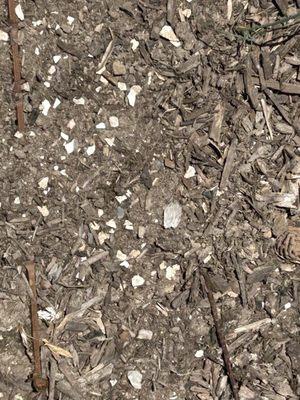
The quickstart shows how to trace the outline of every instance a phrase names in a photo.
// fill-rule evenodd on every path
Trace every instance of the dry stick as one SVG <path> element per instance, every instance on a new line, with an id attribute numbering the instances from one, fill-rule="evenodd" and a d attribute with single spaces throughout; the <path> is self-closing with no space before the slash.
<path id="1" fill-rule="evenodd" d="M 219 343 L 222 349 L 225 366 L 230 383 L 232 389 L 234 400 L 240 400 L 239 395 L 237 389 L 236 383 L 233 372 L 230 357 L 227 346 L 225 338 L 218 316 L 216 304 L 213 296 L 211 280 L 206 272 L 202 270 L 201 272 L 203 277 L 204 277 L 206 289 L 207 294 L 210 305 L 213 318 Z"/>
<path id="2" fill-rule="evenodd" d="M 26 267 L 28 275 L 29 284 L 32 291 L 31 306 L 31 323 L 33 342 L 34 371 L 33 374 L 33 382 L 34 388 L 38 391 L 44 390 L 48 387 L 48 383 L 47 379 L 42 378 L 42 371 L 40 350 L 41 346 L 41 341 L 39 335 L 39 326 L 37 310 L 37 301 L 36 282 L 35 265 L 33 261 L 27 263 Z"/>
<path id="3" fill-rule="evenodd" d="M 12 52 L 13 70 L 14 79 L 13 92 L 15 96 L 16 110 L 16 114 L 18 129 L 21 132 L 25 130 L 25 123 L 23 105 L 23 100 L 21 84 L 21 61 L 19 52 L 18 37 L 18 24 L 16 15 L 15 10 L 15 0 L 8 0 L 8 9 L 9 19 L 11 26 L 10 36 Z"/>

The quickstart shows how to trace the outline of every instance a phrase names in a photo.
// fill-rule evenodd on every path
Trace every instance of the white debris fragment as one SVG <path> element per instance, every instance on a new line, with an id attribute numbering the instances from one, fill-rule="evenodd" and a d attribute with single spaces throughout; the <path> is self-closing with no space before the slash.
<path id="1" fill-rule="evenodd" d="M 69 139 L 69 135 L 68 135 L 63 132 L 61 132 L 60 135 L 62 138 L 63 139 L 66 141 L 70 140 Z"/>
<path id="2" fill-rule="evenodd" d="M 5 41 L 5 42 L 9 40 L 9 35 L 5 32 L 1 30 L 0 31 L 0 41 Z"/>
<path id="3" fill-rule="evenodd" d="M 53 108 L 56 109 L 61 103 L 61 101 L 57 98 L 56 98 L 53 104 Z"/>
<path id="4" fill-rule="evenodd" d="M 42 320 L 50 322 L 54 321 L 59 315 L 53 307 L 49 306 L 50 307 L 47 307 L 43 310 L 39 310 L 38 313 L 38 317 Z"/>
<path id="5" fill-rule="evenodd" d="M 75 19 L 74 17 L 70 16 L 68 16 L 67 19 L 68 24 L 71 25 L 72 25 Z"/>
<path id="6" fill-rule="evenodd" d="M 40 55 L 40 50 L 37 46 L 35 49 L 35 53 L 36 55 Z"/>
<path id="7" fill-rule="evenodd" d="M 42 215 L 44 217 L 50 216 L 49 215 L 49 211 L 47 207 L 45 206 L 39 207 L 41 206 L 37 206 L 37 207 L 39 211 Z"/>
<path id="8" fill-rule="evenodd" d="M 129 253 L 129 258 L 132 259 L 132 258 L 134 259 L 138 257 L 141 253 L 140 250 L 134 249 Z"/>
<path id="9" fill-rule="evenodd" d="M 125 220 L 124 225 L 125 229 L 128 230 L 133 230 L 133 225 L 131 221 L 127 220 Z"/>
<path id="10" fill-rule="evenodd" d="M 176 264 L 172 266 L 168 266 L 166 269 L 166 279 L 171 280 L 175 278 L 176 276 L 177 271 L 181 270 L 180 269 L 180 265 Z"/>
<path id="11" fill-rule="evenodd" d="M 139 371 L 135 370 L 131 371 L 130 370 L 127 374 L 128 379 L 131 385 L 136 389 L 140 390 L 142 387 L 142 380 L 143 376 L 142 375 Z"/>
<path id="12" fill-rule="evenodd" d="M 193 166 L 189 166 L 184 176 L 185 179 L 188 179 L 194 177 L 196 175 L 196 171 L 194 167 Z"/>
<path id="13" fill-rule="evenodd" d="M 115 229 L 117 228 L 116 221 L 115 223 L 114 219 L 109 220 L 106 224 L 108 227 Z"/>
<path id="14" fill-rule="evenodd" d="M 54 57 L 53 55 L 53 60 L 55 64 L 57 64 L 61 58 L 61 55 L 55 55 Z"/>
<path id="15" fill-rule="evenodd" d="M 127 86 L 126 83 L 122 82 L 118 82 L 118 88 L 122 91 L 126 91 L 127 90 Z"/>
<path id="16" fill-rule="evenodd" d="M 143 277 L 139 275 L 135 275 L 134 277 L 133 275 L 132 282 L 132 286 L 135 288 L 142 286 L 145 282 L 144 278 Z"/>
<path id="17" fill-rule="evenodd" d="M 19 138 L 17 139 L 23 138 L 23 133 L 18 131 L 14 134 L 14 137 Z"/>
<path id="18" fill-rule="evenodd" d="M 115 379 L 111 379 L 110 382 L 111 386 L 114 387 L 117 383 L 118 381 Z"/>
<path id="19" fill-rule="evenodd" d="M 289 302 L 284 305 L 284 309 L 287 310 L 292 307 L 292 304 Z"/>
<path id="20" fill-rule="evenodd" d="M 109 240 L 109 234 L 108 234 L 104 232 L 99 232 L 98 236 L 99 244 L 102 245 L 108 238 Z"/>
<path id="21" fill-rule="evenodd" d="M 191 12 L 192 14 L 191 9 L 184 9 L 183 11 L 182 9 L 182 13 L 188 20 L 191 16 Z"/>
<path id="22" fill-rule="evenodd" d="M 105 141 L 108 145 L 109 146 L 111 147 L 115 145 L 114 144 L 115 138 L 106 138 L 104 139 Z"/>
<path id="23" fill-rule="evenodd" d="M 103 216 L 104 212 L 102 209 L 98 209 L 97 213 L 99 218 L 101 218 Z"/>
<path id="24" fill-rule="evenodd" d="M 119 126 L 119 122 L 118 117 L 114 116 L 110 116 L 109 119 L 110 126 L 113 128 L 115 128 Z"/>
<path id="25" fill-rule="evenodd" d="M 128 261 L 126 260 L 122 262 L 121 261 L 120 266 L 126 267 L 124 268 L 129 268 L 130 265 Z"/>
<path id="26" fill-rule="evenodd" d="M 49 180 L 49 177 L 45 177 L 41 179 L 38 183 L 39 188 L 43 189 L 44 191 L 47 188 Z"/>
<path id="27" fill-rule="evenodd" d="M 28 82 L 24 82 L 22 85 L 22 90 L 29 92 L 30 90 L 30 86 Z"/>
<path id="28" fill-rule="evenodd" d="M 74 120 L 75 119 L 71 119 L 68 123 L 67 127 L 72 130 L 74 128 L 76 124 Z"/>
<path id="29" fill-rule="evenodd" d="M 92 145 L 88 147 L 87 146 L 86 152 L 87 156 L 89 156 L 95 153 L 96 147 L 94 143 L 93 145 Z"/>
<path id="30" fill-rule="evenodd" d="M 164 212 L 164 228 L 168 229 L 169 228 L 175 228 L 179 225 L 181 218 L 182 212 L 182 208 L 178 202 L 174 201 L 169 204 L 169 205 L 165 207 Z"/>
<path id="31" fill-rule="evenodd" d="M 160 34 L 160 36 L 168 40 L 176 47 L 180 47 L 181 45 L 181 43 L 177 37 L 171 26 L 167 25 L 165 25 L 161 30 L 159 34 Z"/>
<path id="32" fill-rule="evenodd" d="M 127 196 L 125 195 L 119 195 L 121 196 L 117 196 L 115 197 L 118 203 L 120 204 L 124 201 L 127 200 Z"/>
<path id="33" fill-rule="evenodd" d="M 125 254 L 120 250 L 118 250 L 116 254 L 116 258 L 120 261 L 123 261 L 127 260 L 127 255 Z"/>
<path id="34" fill-rule="evenodd" d="M 73 98 L 73 102 L 77 105 L 83 105 L 85 104 L 85 100 L 82 96 L 81 98 Z"/>
<path id="35" fill-rule="evenodd" d="M 14 200 L 14 204 L 19 205 L 21 202 L 19 197 L 16 197 Z"/>
<path id="36" fill-rule="evenodd" d="M 92 221 L 89 225 L 90 229 L 95 230 L 93 231 L 98 231 L 100 229 L 100 225 L 95 221 Z"/>
<path id="37" fill-rule="evenodd" d="M 39 108 L 40 108 L 41 111 L 42 109 L 42 114 L 45 116 L 47 116 L 50 108 L 51 108 L 51 104 L 50 103 L 46 98 L 41 104 Z"/>
<path id="38" fill-rule="evenodd" d="M 76 143 L 74 138 L 73 140 L 68 143 L 64 144 L 65 149 L 68 154 L 70 154 L 74 152 Z"/>
<path id="39" fill-rule="evenodd" d="M 131 45 L 131 48 L 134 52 L 139 46 L 139 41 L 135 40 L 137 39 L 133 39 L 130 41 Z"/>
<path id="40" fill-rule="evenodd" d="M 101 75 L 100 80 L 100 82 L 104 84 L 105 86 L 108 85 L 109 81 L 108 83 L 108 80 Z"/>
<path id="41" fill-rule="evenodd" d="M 143 340 L 152 340 L 153 334 L 154 333 L 150 330 L 142 329 L 140 329 L 138 333 L 137 338 Z"/>
<path id="42" fill-rule="evenodd" d="M 48 70 L 48 74 L 52 75 L 53 74 L 55 73 L 56 69 L 57 68 L 53 65 L 52 64 Z"/>
<path id="43" fill-rule="evenodd" d="M 129 92 L 127 96 L 129 103 L 130 106 L 134 107 L 136 99 L 136 96 L 140 93 L 142 89 L 141 86 L 137 85 L 135 85 L 131 87 Z"/>
<path id="44" fill-rule="evenodd" d="M 18 4 L 15 8 L 15 12 L 18 18 L 22 21 L 24 20 L 24 14 L 22 8 L 20 4 Z"/>
<path id="45" fill-rule="evenodd" d="M 45 81 L 44 84 L 45 87 L 50 88 L 50 83 L 47 81 Z"/>
<path id="46" fill-rule="evenodd" d="M 105 129 L 106 127 L 105 123 L 101 122 L 96 125 L 96 129 Z"/>
<path id="47" fill-rule="evenodd" d="M 199 350 L 195 352 L 195 357 L 198 358 L 202 358 L 204 355 L 204 351 L 203 350 Z"/>

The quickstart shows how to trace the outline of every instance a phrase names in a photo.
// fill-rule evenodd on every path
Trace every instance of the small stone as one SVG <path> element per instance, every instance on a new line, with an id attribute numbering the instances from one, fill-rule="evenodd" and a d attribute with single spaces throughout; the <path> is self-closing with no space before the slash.
<path id="1" fill-rule="evenodd" d="M 36 55 L 40 55 L 40 50 L 37 46 L 35 49 L 35 53 Z"/>
<path id="2" fill-rule="evenodd" d="M 98 234 L 98 238 L 100 245 L 104 244 L 104 243 L 108 238 L 109 240 L 109 234 L 106 234 L 105 232 L 101 232 Z"/>
<path id="3" fill-rule="evenodd" d="M 127 374 L 128 379 L 130 383 L 135 389 L 140 390 L 142 387 L 142 380 L 143 376 L 142 375 L 139 371 L 135 370 L 131 371 L 130 370 Z"/>
<path id="4" fill-rule="evenodd" d="M 50 102 L 46 99 L 44 99 L 39 108 L 42 110 L 42 114 L 45 116 L 47 116 L 50 108 L 51 108 L 51 106 Z"/>
<path id="5" fill-rule="evenodd" d="M 194 177 L 196 175 L 196 171 L 194 167 L 193 166 L 189 166 L 184 176 L 185 179 L 188 179 Z"/>
<path id="6" fill-rule="evenodd" d="M 141 86 L 137 85 L 135 85 L 131 87 L 129 92 L 127 96 L 129 103 L 130 106 L 134 107 L 136 99 L 136 96 L 140 93 L 142 89 Z"/>
<path id="7" fill-rule="evenodd" d="M 76 143 L 74 138 L 73 140 L 68 143 L 64 144 L 65 149 L 68 154 L 70 154 L 74 152 L 76 147 Z"/>
<path id="8" fill-rule="evenodd" d="M 171 26 L 167 25 L 165 25 L 161 30 L 159 34 L 160 34 L 161 37 L 168 40 L 176 47 L 180 47 L 181 45 L 181 43 L 177 37 Z"/>
<path id="9" fill-rule="evenodd" d="M 116 257 L 119 261 L 123 261 L 127 260 L 127 255 L 125 254 L 120 250 L 118 250 L 116 256 Z"/>
<path id="10" fill-rule="evenodd" d="M 61 132 L 60 136 L 61 136 L 63 140 L 68 141 L 69 139 L 69 135 L 68 135 L 63 132 Z"/>
<path id="11" fill-rule="evenodd" d="M 110 147 L 114 146 L 114 144 L 115 138 L 106 138 L 104 139 L 105 141 L 108 145 Z"/>
<path id="12" fill-rule="evenodd" d="M 68 123 L 67 127 L 71 130 L 75 127 L 76 124 L 74 120 L 75 119 L 71 119 Z"/>
<path id="13" fill-rule="evenodd" d="M 18 197 L 17 196 L 14 200 L 14 204 L 18 205 L 21 204 L 20 198 Z"/>
<path id="14" fill-rule="evenodd" d="M 122 82 L 118 82 L 118 88 L 122 91 L 126 91 L 127 90 L 127 86 L 126 83 Z"/>
<path id="15" fill-rule="evenodd" d="M 118 60 L 115 60 L 112 65 L 113 70 L 113 74 L 117 76 L 124 75 L 126 74 L 126 68 L 124 64 Z"/>
<path id="16" fill-rule="evenodd" d="M 150 330 L 142 329 L 138 332 L 137 338 L 143 340 L 152 340 L 153 334 L 154 333 Z"/>
<path id="17" fill-rule="evenodd" d="M 139 275 L 135 275 L 132 279 L 132 286 L 135 288 L 142 286 L 145 282 L 144 278 L 143 277 Z"/>
<path id="18" fill-rule="evenodd" d="M 109 227 L 115 229 L 117 228 L 116 222 L 112 219 L 110 220 L 105 224 Z"/>
<path id="19" fill-rule="evenodd" d="M 1 30 L 0 31 L 0 41 L 5 41 L 6 43 L 9 39 L 9 35 L 5 32 Z"/>
<path id="20" fill-rule="evenodd" d="M 195 357 L 198 358 L 202 358 L 204 354 L 204 351 L 202 350 L 198 350 L 197 352 L 196 350 Z"/>
<path id="21" fill-rule="evenodd" d="M 51 75 L 55 73 L 56 69 L 57 68 L 53 65 L 48 69 L 48 73 Z"/>
<path id="22" fill-rule="evenodd" d="M 125 229 L 128 230 L 133 230 L 133 225 L 131 221 L 125 220 L 124 225 Z"/>
<path id="23" fill-rule="evenodd" d="M 39 188 L 43 189 L 44 190 L 46 189 L 48 185 L 49 179 L 48 177 L 45 177 L 41 179 L 38 183 Z"/>
<path id="24" fill-rule="evenodd" d="M 95 153 L 95 152 L 96 147 L 94 143 L 93 145 L 92 145 L 88 147 L 87 147 L 86 151 L 86 155 L 89 156 Z"/>
<path id="25" fill-rule="evenodd" d="M 71 25 L 72 25 L 75 19 L 74 17 L 70 16 L 68 16 L 67 19 L 68 24 Z"/>
<path id="26" fill-rule="evenodd" d="M 53 107 L 55 110 L 61 103 L 61 102 L 57 97 L 54 102 Z"/>
<path id="27" fill-rule="evenodd" d="M 110 126 L 113 128 L 115 128 L 119 126 L 119 122 L 118 117 L 114 116 L 110 116 L 109 119 Z"/>
<path id="28" fill-rule="evenodd" d="M 57 64 L 61 58 L 61 55 L 55 55 L 54 57 L 53 55 L 53 60 L 55 64 Z"/>
<path id="29" fill-rule="evenodd" d="M 180 205 L 177 201 L 175 201 L 171 203 L 164 209 L 164 228 L 168 229 L 169 228 L 175 228 L 179 225 L 181 218 L 182 213 L 182 209 Z"/>
<path id="30" fill-rule="evenodd" d="M 37 207 L 39 211 L 42 215 L 44 217 L 50 216 L 49 215 L 49 211 L 47 207 L 45 206 L 39 207 L 41 206 L 37 206 Z"/>
<path id="31" fill-rule="evenodd" d="M 134 52 L 139 46 L 139 42 L 135 39 L 133 39 L 130 41 L 131 45 L 131 48 Z"/>
<path id="32" fill-rule="evenodd" d="M 81 98 L 74 98 L 73 101 L 76 105 L 83 105 L 85 104 L 85 100 L 82 96 Z"/>
<path id="33" fill-rule="evenodd" d="M 176 276 L 177 271 L 181 270 L 180 269 L 180 265 L 176 264 L 172 266 L 168 266 L 166 269 L 166 279 L 171 280 L 175 278 Z"/>
<path id="34" fill-rule="evenodd" d="M 106 127 L 105 123 L 101 122 L 96 125 L 96 129 L 105 129 Z"/>

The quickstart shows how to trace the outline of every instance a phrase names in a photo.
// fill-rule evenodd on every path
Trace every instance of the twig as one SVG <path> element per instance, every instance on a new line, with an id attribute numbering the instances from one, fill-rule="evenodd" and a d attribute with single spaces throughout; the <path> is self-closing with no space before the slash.
<path id="1" fill-rule="evenodd" d="M 36 282 L 35 265 L 33 261 L 27 263 L 26 267 L 28 275 L 29 284 L 32 291 L 31 306 L 31 323 L 33 342 L 34 371 L 33 374 L 33 385 L 36 390 L 39 391 L 45 390 L 48 386 L 48 380 L 43 378 L 42 375 L 41 357 L 40 355 L 41 341 L 39 335 L 39 327 L 37 309 L 37 301 Z"/>
<path id="2" fill-rule="evenodd" d="M 15 99 L 16 109 L 16 114 L 18 129 L 21 132 L 25 130 L 25 123 L 23 105 L 23 100 L 21 84 L 21 61 L 19 52 L 18 37 L 18 24 L 16 15 L 15 10 L 15 0 L 8 0 L 8 9 L 9 19 L 11 26 L 10 35 L 12 54 L 13 68 L 14 82 L 13 87 L 13 91 Z"/>
<path id="3" fill-rule="evenodd" d="M 201 272 L 205 282 L 206 290 L 211 309 L 212 314 L 215 326 L 217 337 L 222 350 L 225 366 L 230 383 L 232 390 L 234 400 L 240 400 L 239 395 L 237 389 L 236 383 L 233 372 L 230 357 L 227 346 L 224 334 L 219 320 L 218 315 L 216 304 L 213 296 L 212 287 L 211 281 L 207 273 L 202 269 Z"/>

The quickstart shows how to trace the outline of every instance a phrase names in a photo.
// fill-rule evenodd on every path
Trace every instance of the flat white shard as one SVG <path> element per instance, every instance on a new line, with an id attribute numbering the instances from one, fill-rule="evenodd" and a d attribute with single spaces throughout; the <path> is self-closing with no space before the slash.
<path id="1" fill-rule="evenodd" d="M 47 116 L 50 108 L 51 108 L 51 106 L 50 102 L 46 99 L 41 103 L 40 108 L 42 110 L 42 114 L 45 116 Z"/>
<path id="2" fill-rule="evenodd" d="M 180 47 L 181 45 L 181 43 L 177 37 L 171 26 L 167 25 L 165 25 L 161 30 L 159 34 L 160 34 L 161 37 L 168 40 L 176 47 Z"/>
<path id="3" fill-rule="evenodd" d="M 22 21 L 24 20 L 24 14 L 22 8 L 20 4 L 18 4 L 15 8 L 15 12 L 18 18 Z"/>
<path id="4" fill-rule="evenodd" d="M 89 156 L 95 153 L 95 152 L 96 147 L 94 143 L 93 145 L 92 145 L 88 147 L 87 146 L 86 152 L 87 156 Z"/>
<path id="5" fill-rule="evenodd" d="M 132 279 L 132 286 L 135 288 L 142 286 L 145 282 L 144 278 L 143 277 L 139 275 L 135 275 Z"/>
<path id="6" fill-rule="evenodd" d="M 129 371 L 127 374 L 128 379 L 130 383 L 135 389 L 140 390 L 142 387 L 142 380 L 143 376 L 142 375 L 139 371 L 133 370 L 134 371 Z"/>
<path id="7" fill-rule="evenodd" d="M 9 35 L 5 32 L 1 30 L 0 31 L 0 41 L 5 41 L 5 42 L 9 40 Z"/>
<path id="8" fill-rule="evenodd" d="M 136 96 L 140 93 L 142 89 L 141 86 L 137 85 L 135 85 L 131 87 L 129 92 L 127 96 L 129 103 L 130 106 L 134 107 L 136 99 Z"/>
<path id="9" fill-rule="evenodd" d="M 46 189 L 48 185 L 49 179 L 48 177 L 45 177 L 41 179 L 38 183 L 39 188 L 43 189 L 44 190 Z"/>
<path id="10" fill-rule="evenodd" d="M 65 149 L 68 154 L 70 154 L 74 152 L 75 148 L 75 139 L 74 139 L 68 143 L 64 144 Z"/>
<path id="11" fill-rule="evenodd" d="M 181 218 L 182 212 L 182 208 L 178 202 L 174 201 L 165 207 L 164 212 L 164 228 L 168 229 L 169 228 L 175 228 L 179 225 Z"/>
<path id="12" fill-rule="evenodd" d="M 44 217 L 50 216 L 49 215 L 49 211 L 47 207 L 45 206 L 39 207 L 41 206 L 37 206 L 37 207 L 39 211 L 42 215 Z"/>

